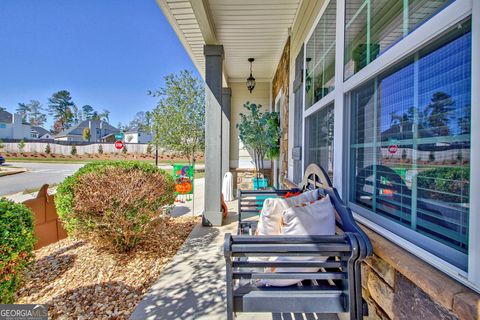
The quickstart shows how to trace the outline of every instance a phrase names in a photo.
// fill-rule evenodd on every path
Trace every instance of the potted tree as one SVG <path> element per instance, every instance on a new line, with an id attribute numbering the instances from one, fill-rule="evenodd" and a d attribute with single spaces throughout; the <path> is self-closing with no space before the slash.
<path id="1" fill-rule="evenodd" d="M 262 189 L 268 187 L 268 180 L 265 176 L 264 159 L 267 158 L 272 160 L 278 157 L 280 152 L 280 140 L 281 130 L 279 124 L 279 114 L 276 112 L 260 112 L 262 105 L 246 102 L 243 107 L 248 110 L 248 114 L 240 113 L 240 121 L 237 125 L 239 132 L 239 137 L 246 148 L 252 152 L 255 168 L 255 177 L 253 180 L 254 189 Z"/>

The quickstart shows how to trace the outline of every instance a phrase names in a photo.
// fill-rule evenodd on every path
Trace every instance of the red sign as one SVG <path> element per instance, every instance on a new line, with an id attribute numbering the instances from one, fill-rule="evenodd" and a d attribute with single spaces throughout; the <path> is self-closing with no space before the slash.
<path id="1" fill-rule="evenodd" d="M 398 149 L 398 146 L 396 145 L 390 145 L 388 148 L 389 153 L 393 154 L 397 153 Z"/>
<path id="2" fill-rule="evenodd" d="M 117 140 L 114 145 L 116 149 L 120 149 L 119 150 L 123 148 L 124 147 L 124 143 L 120 140 Z"/>

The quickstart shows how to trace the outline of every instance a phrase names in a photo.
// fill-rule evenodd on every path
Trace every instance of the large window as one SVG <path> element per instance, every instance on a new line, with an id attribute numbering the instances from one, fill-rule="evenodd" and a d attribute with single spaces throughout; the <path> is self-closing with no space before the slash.
<path id="1" fill-rule="evenodd" d="M 329 93 L 334 90 L 335 72 L 335 50 L 336 28 L 336 0 L 331 0 L 319 21 L 306 45 L 306 54 L 305 67 L 306 71 L 305 85 L 306 109 L 310 107 Z"/>
<path id="2" fill-rule="evenodd" d="M 363 209 L 358 211 L 395 232 L 399 233 L 398 225 L 404 226 L 405 234 L 417 234 L 412 237 L 404 237 L 458 267 L 466 270 L 468 247 L 470 156 L 471 65 L 471 39 L 470 20 L 458 25 L 455 29 L 430 46 L 421 50 L 386 73 L 350 93 L 351 114 L 350 159 L 350 202 Z M 419 234 L 439 245 L 429 247 Z"/>
<path id="3" fill-rule="evenodd" d="M 333 180 L 333 147 L 334 111 L 334 107 L 333 103 L 324 107 L 310 116 L 306 118 L 306 128 L 305 143 L 307 147 L 306 150 L 306 164 L 315 163 L 322 166 Z"/>
<path id="4" fill-rule="evenodd" d="M 361 1 L 355 0 L 346 0 L 345 33 L 345 58 L 344 79 L 348 78 L 363 68 L 367 65 L 396 42 L 411 32 L 428 19 L 453 1 L 454 0 L 365 0 Z"/>

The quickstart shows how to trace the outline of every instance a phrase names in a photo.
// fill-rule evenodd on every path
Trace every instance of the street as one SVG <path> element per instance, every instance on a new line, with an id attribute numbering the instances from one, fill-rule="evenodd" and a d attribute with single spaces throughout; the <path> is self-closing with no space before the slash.
<path id="1" fill-rule="evenodd" d="M 5 165 L 11 167 L 20 167 L 28 169 L 27 172 L 6 176 L 0 177 L 0 196 L 12 195 L 30 189 L 39 188 L 46 183 L 50 184 L 62 182 L 66 177 L 71 175 L 85 164 L 29 162 L 12 162 Z M 192 214 L 193 206 L 195 206 L 195 215 L 200 215 L 203 209 L 204 182 L 204 178 L 195 179 L 195 201 L 176 201 L 175 208 L 171 215 L 178 216 Z M 33 196 L 31 195 L 17 195 L 8 198 L 20 202 Z M 163 165 L 159 167 L 166 170 L 170 170 L 173 168 L 168 165 Z M 204 168 L 203 164 L 197 167 Z M 179 200 L 183 198 L 179 196 Z"/>
<path id="2" fill-rule="evenodd" d="M 84 165 L 84 164 L 52 163 L 31 163 L 33 162 L 25 163 L 15 162 L 17 163 L 9 163 L 10 166 L 28 168 L 27 172 L 17 174 L 8 176 L 0 177 L 0 196 L 21 192 L 27 189 L 38 188 L 46 183 L 51 184 L 60 182 Z"/>

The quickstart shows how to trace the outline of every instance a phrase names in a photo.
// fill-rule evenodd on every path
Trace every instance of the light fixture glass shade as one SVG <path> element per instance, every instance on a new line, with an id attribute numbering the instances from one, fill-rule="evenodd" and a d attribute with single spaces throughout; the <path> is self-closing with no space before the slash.
<path id="1" fill-rule="evenodd" d="M 252 75 L 251 73 L 249 78 L 247 78 L 246 84 L 247 88 L 249 91 L 251 93 L 255 87 L 256 83 L 255 79 Z"/>

